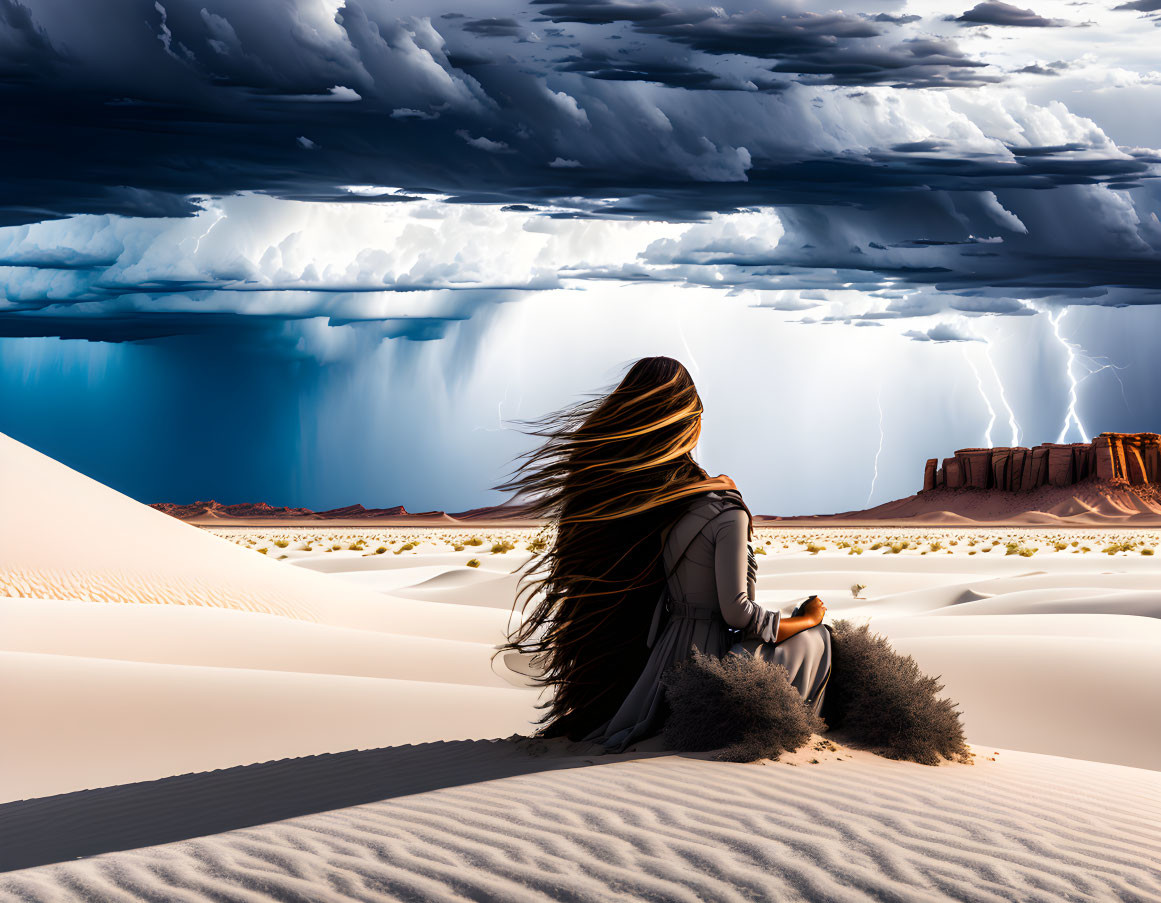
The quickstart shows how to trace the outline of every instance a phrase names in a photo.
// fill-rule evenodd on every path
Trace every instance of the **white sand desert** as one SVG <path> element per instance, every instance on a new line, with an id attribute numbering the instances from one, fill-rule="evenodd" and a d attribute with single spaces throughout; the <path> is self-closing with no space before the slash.
<path id="1" fill-rule="evenodd" d="M 147 508 L 0 434 L 0 725 L 0 900 L 620 900 L 1161 900 L 1161 555 L 1161 532 L 1151 527 L 758 527 L 760 600 L 788 608 L 813 591 L 824 597 L 832 617 L 864 618 L 943 682 L 960 707 L 975 764 L 916 765 L 818 741 L 776 762 L 736 764 L 665 752 L 654 740 L 625 755 L 599 755 L 580 745 L 499 740 L 531 729 L 538 694 L 491 655 L 509 623 L 515 575 L 536 529 L 477 527 L 199 529 Z"/>

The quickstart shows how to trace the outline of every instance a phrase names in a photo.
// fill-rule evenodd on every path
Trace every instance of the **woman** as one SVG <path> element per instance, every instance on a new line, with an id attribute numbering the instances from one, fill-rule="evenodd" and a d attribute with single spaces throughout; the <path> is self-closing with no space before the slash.
<path id="1" fill-rule="evenodd" d="M 788 618 L 755 602 L 756 563 L 750 548 L 751 516 L 732 480 L 724 475 L 712 478 L 691 457 L 700 433 L 702 402 L 683 364 L 666 356 L 637 360 L 613 390 L 544 418 L 531 433 L 547 441 L 524 456 L 514 478 L 494 488 L 530 495 L 529 516 L 547 518 L 557 526 L 556 539 L 530 570 L 545 575 L 524 583 L 516 595 L 542 588 L 543 596 L 503 649 L 531 655 L 540 666 L 539 682 L 553 690 L 540 734 L 597 741 L 613 752 L 660 731 L 666 714 L 661 674 L 698 650 L 718 657 L 733 651 L 753 654 L 784 664 L 804 700 L 818 712 L 830 669 L 830 634 L 821 624 L 826 607 L 814 596 Z"/>

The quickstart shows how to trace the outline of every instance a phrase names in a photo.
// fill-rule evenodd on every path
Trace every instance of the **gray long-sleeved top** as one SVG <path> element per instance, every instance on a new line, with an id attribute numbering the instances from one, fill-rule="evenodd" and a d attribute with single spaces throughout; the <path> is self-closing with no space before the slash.
<path id="1" fill-rule="evenodd" d="M 683 542 L 689 543 L 684 556 L 678 564 L 669 581 L 672 598 L 696 607 L 715 606 L 728 627 L 744 630 L 746 637 L 773 643 L 781 616 L 777 609 L 765 609 L 754 599 L 756 588 L 756 567 L 747 537 L 749 516 L 741 508 L 731 507 L 709 517 L 691 541 L 680 519 L 667 538 L 664 558 L 667 570 L 670 570 Z"/>
<path id="2" fill-rule="evenodd" d="M 708 492 L 690 500 L 690 508 L 678 518 L 666 537 L 663 552 L 670 598 L 667 618 L 661 618 L 664 599 L 659 601 L 647 642 L 652 652 L 638 680 L 614 716 L 586 737 L 617 751 L 659 729 L 663 715 L 663 674 L 672 666 L 690 657 L 695 649 L 712 656 L 723 657 L 738 639 L 757 639 L 764 643 L 775 642 L 781 612 L 765 609 L 755 601 L 757 567 L 748 545 L 748 513 L 737 507 L 740 497 L 730 498 L 727 492 Z M 729 631 L 730 626 L 745 631 L 741 638 Z"/>

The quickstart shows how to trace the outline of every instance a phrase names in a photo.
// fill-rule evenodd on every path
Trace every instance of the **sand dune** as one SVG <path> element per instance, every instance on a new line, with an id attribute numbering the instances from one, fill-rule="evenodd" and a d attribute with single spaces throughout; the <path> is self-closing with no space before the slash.
<path id="1" fill-rule="evenodd" d="M 5 648 L 12 651 L 84 656 L 130 661 L 402 679 L 489 686 L 506 685 L 489 670 L 492 643 L 445 640 L 331 626 L 229 610 L 200 610 L 188 607 L 125 604 L 100 605 L 72 600 L 0 599 L 0 621 L 6 633 Z"/>
<path id="2" fill-rule="evenodd" d="M 5 691 L 0 707 L 2 721 L 18 740 L 0 746 L 0 802 L 281 758 L 445 739 L 449 735 L 468 738 L 512 734 L 528 727 L 536 695 L 514 687 L 439 683 L 417 680 L 126 661 L 66 655 L 0 652 L 0 675 Z"/>
<path id="3" fill-rule="evenodd" d="M 295 543 L 283 529 L 205 532 L 146 508 L 0 436 L 0 681 L 0 721 L 17 741 L 0 745 L 0 804 L 0 830 L 0 868 L 28 868 L 0 875 L 0 899 L 310 899 L 446 898 L 963 900 L 1161 899 L 1161 724 L 1149 714 L 1161 710 L 1161 568 L 1152 532 L 915 526 L 906 530 L 757 528 L 760 600 L 787 610 L 813 591 L 824 596 L 831 616 L 865 620 L 944 683 L 979 754 L 975 765 L 926 768 L 851 750 L 805 748 L 775 764 L 733 765 L 662 754 L 658 737 L 619 757 L 561 745 L 468 742 L 530 731 L 538 696 L 518 669 L 491 654 L 510 623 L 510 606 L 531 530 L 473 528 L 486 544 L 455 551 L 452 537 L 369 527 L 363 544 L 345 526 Z M 508 554 L 490 554 L 499 537 L 516 543 Z M 1005 542 L 1036 550 L 1029 557 L 1006 553 Z"/>
<path id="4" fill-rule="evenodd" d="M 1161 774 L 1135 769 L 992 749 L 973 766 L 926 767 L 844 750 L 759 767 L 664 755 L 636 761 L 573 758 L 566 768 L 452 786 L 175 843 L 0 875 L 0 891 L 19 899 L 152 897 L 189 900 L 226 891 L 235 899 L 379 900 L 386 899 L 621 900 L 938 900 L 1007 901 L 1092 900 L 1155 901 L 1161 882 Z M 126 800 L 156 813 L 144 794 Z M 432 768 L 439 770 L 440 751 L 431 749 Z M 173 788 L 165 797 L 180 812 Z"/>
<path id="5" fill-rule="evenodd" d="M 466 606 L 459 610 L 415 600 L 392 605 L 379 594 L 340 584 L 308 571 L 297 573 L 273 560 L 239 548 L 126 497 L 0 434 L 0 462 L 6 475 L 0 499 L 0 596 L 213 607 L 280 615 L 307 621 L 447 639 L 475 639 L 483 627 L 494 636 L 502 634 L 507 619 L 484 608 Z M 62 537 L 65 528 L 72 539 L 65 547 Z"/>

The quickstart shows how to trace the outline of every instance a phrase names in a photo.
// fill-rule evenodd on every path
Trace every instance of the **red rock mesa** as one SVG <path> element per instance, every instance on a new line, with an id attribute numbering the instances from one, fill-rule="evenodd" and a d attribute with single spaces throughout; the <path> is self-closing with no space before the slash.
<path id="1" fill-rule="evenodd" d="M 1029 491 L 1046 486 L 1063 487 L 1092 478 L 1102 481 L 1124 481 L 1131 485 L 1145 486 L 1161 482 L 1161 433 L 1120 433 L 1104 432 L 1089 443 L 1058 444 L 1047 443 L 1030 448 L 970 448 L 958 450 L 940 466 L 938 459 L 927 459 L 922 490 L 971 488 L 1001 490 L 1010 492 Z"/>

